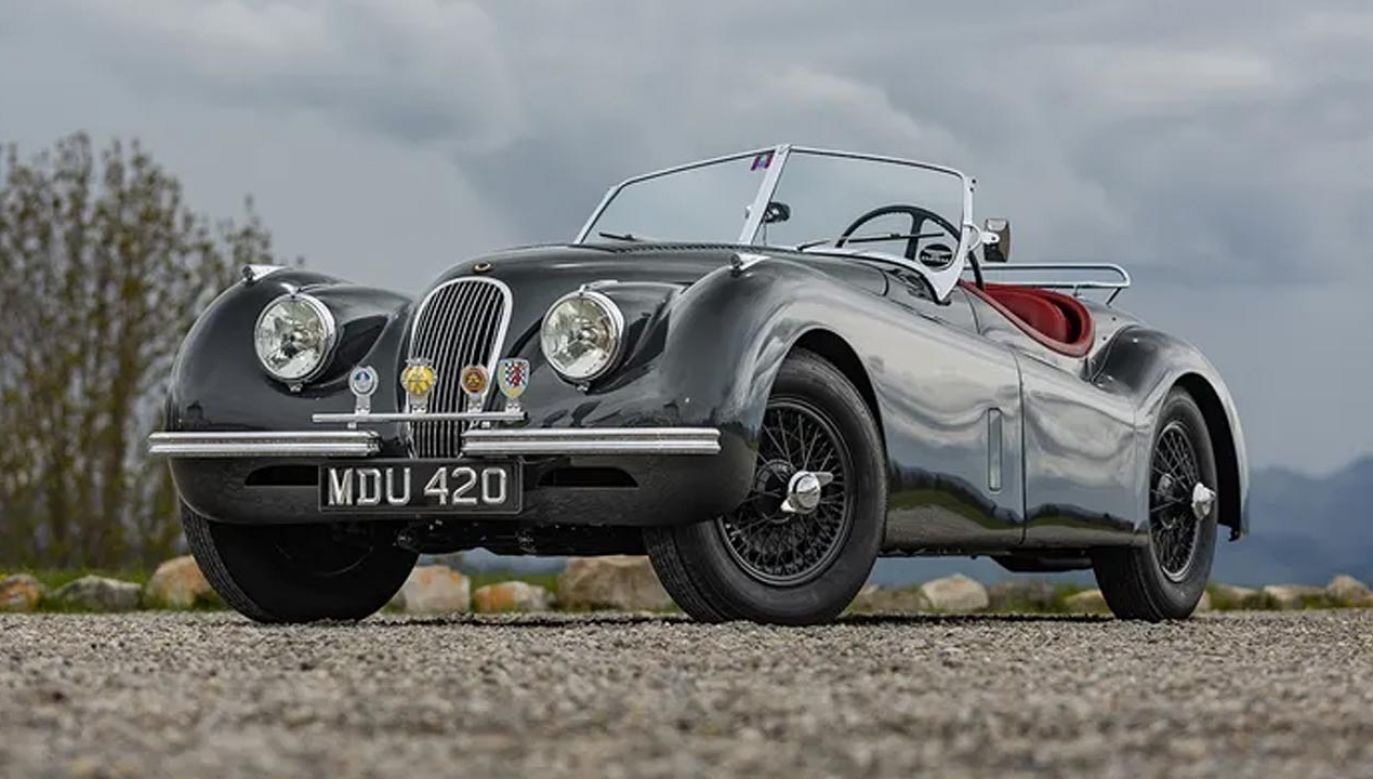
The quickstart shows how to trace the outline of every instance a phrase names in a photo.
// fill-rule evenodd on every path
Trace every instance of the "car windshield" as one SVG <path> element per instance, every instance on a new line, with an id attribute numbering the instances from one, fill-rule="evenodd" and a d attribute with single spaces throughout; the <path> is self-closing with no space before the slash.
<path id="1" fill-rule="evenodd" d="M 773 157 L 771 149 L 708 161 L 632 179 L 615 190 L 583 239 L 639 240 L 738 243 L 745 225 L 749 209 L 764 181 Z"/>
<path id="2" fill-rule="evenodd" d="M 928 277 L 941 300 L 956 286 L 975 236 L 963 226 L 971 223 L 971 181 L 957 171 L 921 162 L 784 145 L 691 164 L 636 177 L 612 189 L 579 235 L 578 241 L 729 243 L 858 255 L 906 262 Z"/>
<path id="3" fill-rule="evenodd" d="M 632 178 L 612 191 L 578 240 L 669 241 L 736 243 L 795 248 L 832 246 L 902 255 L 910 259 L 952 256 L 964 218 L 964 181 L 953 171 L 917 163 L 838 152 L 781 147 L 729 156 Z"/>
<path id="4" fill-rule="evenodd" d="M 753 242 L 769 246 L 805 248 L 830 247 L 898 255 L 933 268 L 950 264 L 958 245 L 963 217 L 963 189 L 961 177 L 947 171 L 886 160 L 794 149 L 787 159 Z"/>

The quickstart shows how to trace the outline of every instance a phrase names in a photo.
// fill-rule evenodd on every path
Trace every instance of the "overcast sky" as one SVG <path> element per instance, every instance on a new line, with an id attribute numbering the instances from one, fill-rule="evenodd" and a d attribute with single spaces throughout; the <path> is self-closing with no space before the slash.
<path id="1" fill-rule="evenodd" d="M 356 280 L 415 292 L 455 260 L 501 246 L 570 238 L 609 183 L 633 173 L 699 157 L 784 141 L 886 153 L 952 164 L 979 177 L 978 214 L 1012 218 L 1015 260 L 1117 260 L 1130 266 L 1137 286 L 1119 304 L 1199 345 L 1221 369 L 1238 400 L 1253 462 L 1325 472 L 1373 447 L 1373 5 L 1355 2 L 1055 3 L 960 4 L 772 2 L 467 3 L 426 0 L 343 2 L 0 0 L 0 137 L 32 152 L 72 130 L 87 129 L 102 144 L 113 136 L 138 137 L 185 182 L 194 207 L 218 216 L 234 215 L 250 193 L 282 252 Z"/>

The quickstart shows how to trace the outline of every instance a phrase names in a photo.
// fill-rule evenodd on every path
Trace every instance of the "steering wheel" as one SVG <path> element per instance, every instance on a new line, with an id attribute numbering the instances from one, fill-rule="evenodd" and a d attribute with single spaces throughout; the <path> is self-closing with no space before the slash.
<path id="1" fill-rule="evenodd" d="M 960 232 L 944 217 L 923 207 L 907 204 L 893 204 L 873 209 L 863 214 L 853 221 L 841 234 L 834 244 L 836 248 L 841 248 L 856 234 L 860 227 L 876 219 L 893 214 L 905 214 L 912 218 L 911 236 L 918 235 L 924 222 L 931 221 L 954 237 L 955 241 L 959 240 Z M 906 259 L 916 261 L 917 238 L 913 237 L 907 243 L 905 254 Z M 972 263 L 977 285 L 981 288 L 984 284 L 980 267 L 974 259 Z"/>

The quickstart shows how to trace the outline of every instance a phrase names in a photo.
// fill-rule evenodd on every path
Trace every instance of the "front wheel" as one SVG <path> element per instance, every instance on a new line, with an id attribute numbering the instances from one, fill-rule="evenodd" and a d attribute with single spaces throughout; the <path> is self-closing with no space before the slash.
<path id="1" fill-rule="evenodd" d="M 886 504 L 885 458 L 877 426 L 862 396 L 838 369 L 812 352 L 796 351 L 783 363 L 767 404 L 762 424 L 752 491 L 742 505 L 728 515 L 693 525 L 646 530 L 644 542 L 663 586 L 683 610 L 696 619 L 711 622 L 738 619 L 784 624 L 809 624 L 831 620 L 847 607 L 868 577 L 880 547 Z"/>
<path id="2" fill-rule="evenodd" d="M 1175 388 L 1165 400 L 1154 437 L 1148 477 L 1149 493 L 1148 544 L 1137 548 L 1102 551 L 1093 557 L 1093 566 L 1101 592 L 1112 612 L 1119 618 L 1153 621 L 1184 619 L 1191 615 L 1205 590 L 1213 560 L 1219 512 L 1217 470 L 1214 451 L 1204 417 L 1193 399 L 1183 390 Z"/>
<path id="3" fill-rule="evenodd" d="M 182 519 L 188 545 L 210 584 L 228 605 L 253 620 L 266 623 L 296 623 L 323 620 L 358 620 L 377 612 L 398 591 L 416 562 L 417 554 L 395 547 L 395 533 L 384 526 L 369 523 L 243 526 L 212 521 L 182 505 Z"/>

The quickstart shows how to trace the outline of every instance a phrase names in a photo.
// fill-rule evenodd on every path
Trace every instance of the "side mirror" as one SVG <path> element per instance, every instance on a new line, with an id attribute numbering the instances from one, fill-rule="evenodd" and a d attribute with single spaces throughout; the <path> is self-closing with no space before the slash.
<path id="1" fill-rule="evenodd" d="M 988 241 L 984 240 L 984 261 L 990 263 L 1004 263 L 1009 261 L 1011 240 L 1011 232 L 1009 220 L 1004 218 L 987 218 L 984 223 L 984 233 L 989 237 L 995 236 L 994 240 Z"/>
<path id="2" fill-rule="evenodd" d="M 764 213 L 763 224 L 771 224 L 785 222 L 789 220 L 791 215 L 791 210 L 788 204 L 778 201 L 770 201 L 767 206 Z"/>

